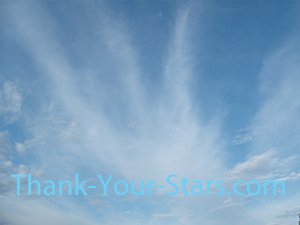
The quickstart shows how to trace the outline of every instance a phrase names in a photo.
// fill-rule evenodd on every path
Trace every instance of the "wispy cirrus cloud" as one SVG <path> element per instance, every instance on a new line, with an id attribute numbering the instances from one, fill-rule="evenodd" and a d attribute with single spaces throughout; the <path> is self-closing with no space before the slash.
<path id="1" fill-rule="evenodd" d="M 190 89 L 199 74 L 194 67 L 197 59 L 192 53 L 195 45 L 189 37 L 190 33 L 193 29 L 193 13 L 199 9 L 194 4 L 179 5 L 171 29 L 171 33 L 160 74 L 162 83 L 157 85 L 158 93 L 154 96 L 148 91 L 144 76 L 146 68 L 141 62 L 142 50 L 134 42 L 130 23 L 126 20 L 126 16 L 118 15 L 110 4 L 101 2 L 88 4 L 78 3 L 77 7 L 95 14 L 81 19 L 90 26 L 83 29 L 75 29 L 73 48 L 63 40 L 64 19 L 55 16 L 43 3 L 31 2 L 5 3 L 7 28 L 18 45 L 22 46 L 36 69 L 43 92 L 32 92 L 42 96 L 33 107 L 21 112 L 23 98 L 15 84 L 7 81 L 2 86 L 1 99 L 4 103 L 2 111 L 15 121 L 16 115 L 22 114 L 23 130 L 27 134 L 25 140 L 9 140 L 12 131 L 3 131 L 0 135 L 3 152 L 13 158 L 19 153 L 22 163 L 5 158 L 5 169 L 0 176 L 21 170 L 52 177 L 71 176 L 79 170 L 82 174 L 101 173 L 112 173 L 128 178 L 142 178 L 151 176 L 160 179 L 170 173 L 176 173 L 186 176 L 200 178 L 213 178 L 225 176 L 230 179 L 251 176 L 279 178 L 297 177 L 298 172 L 295 164 L 298 154 L 292 147 L 298 146 L 297 135 L 299 133 L 297 119 L 299 115 L 298 84 L 298 63 L 297 41 L 293 41 L 273 53 L 267 58 L 260 74 L 262 94 L 261 106 L 253 117 L 250 131 L 236 139 L 235 145 L 250 141 L 254 147 L 247 159 L 232 163 L 228 162 L 227 154 L 235 154 L 226 149 L 226 137 L 223 131 L 222 119 L 217 115 L 211 115 L 210 119 L 205 118 L 196 108 Z M 18 224 L 18 220 L 25 224 L 40 223 L 46 217 L 51 217 L 47 223 L 76 224 L 93 224 L 100 219 L 107 224 L 114 224 L 122 220 L 129 224 L 200 224 L 234 223 L 265 224 L 267 220 L 275 224 L 282 221 L 275 216 L 283 211 L 283 207 L 274 207 L 272 201 L 209 197 L 201 199 L 173 199 L 158 197 L 135 205 L 127 199 L 122 204 L 131 203 L 131 209 L 119 208 L 120 202 L 113 200 L 107 200 L 104 206 L 102 201 L 68 201 L 65 205 L 66 211 L 60 211 L 59 200 L 53 204 L 49 201 L 40 198 L 36 201 L 28 199 L 20 202 L 4 191 L 5 197 L 0 206 L 5 214 L 3 221 Z M 279 202 L 286 208 L 295 210 L 297 197 L 289 196 Z M 78 21 L 68 22 L 65 26 L 70 29 L 77 26 Z M 39 209 L 42 213 L 37 217 L 32 217 L 30 212 Z M 18 217 L 10 213 L 17 203 Z M 274 210 L 264 210 L 257 206 L 261 204 Z M 78 56 L 72 55 L 72 51 L 82 53 Z M 81 204 L 87 206 L 82 212 Z M 26 79 L 20 81 L 26 86 Z M 204 98 L 200 92 L 198 99 Z M 200 77 L 208 75 L 200 73 Z M 257 214 L 252 213 L 254 207 Z M 282 149 L 288 149 L 285 154 Z"/>

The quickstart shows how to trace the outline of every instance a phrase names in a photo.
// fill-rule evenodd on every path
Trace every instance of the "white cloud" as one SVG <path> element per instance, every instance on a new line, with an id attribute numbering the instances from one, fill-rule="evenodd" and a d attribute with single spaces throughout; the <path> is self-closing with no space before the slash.
<path id="1" fill-rule="evenodd" d="M 265 59 L 263 68 L 260 74 L 260 79 L 261 83 L 260 87 L 262 96 L 264 101 L 254 119 L 256 130 L 259 130 L 260 135 L 256 135 L 255 140 L 255 147 L 258 149 L 265 149 L 266 147 L 273 146 L 282 149 L 282 152 L 291 153 L 300 146 L 298 135 L 300 131 L 299 115 L 300 113 L 300 101 L 298 96 L 300 96 L 300 90 L 298 86 L 300 82 L 300 67 L 298 62 L 300 58 L 299 52 L 300 46 L 299 42 L 294 40 L 289 40 L 284 46 Z"/>
<path id="2" fill-rule="evenodd" d="M 291 171 L 291 170 L 295 169 L 297 165 L 297 161 L 298 161 L 296 156 L 291 156 L 286 158 L 282 158 L 278 152 L 274 149 L 270 149 L 263 152 L 263 153 L 251 156 L 244 162 L 237 163 L 237 165 L 233 168 L 231 172 L 234 177 L 252 179 L 256 178 L 259 179 L 271 179 L 282 178 L 288 175 Z"/>
<path id="3" fill-rule="evenodd" d="M 168 97 L 167 102 L 164 97 L 155 101 L 146 101 L 142 93 L 143 87 L 140 82 L 141 71 L 138 65 L 138 54 L 130 42 L 130 36 L 124 24 L 119 21 L 103 16 L 103 35 L 109 48 L 107 53 L 118 59 L 114 62 L 121 70 L 115 76 L 117 87 L 121 87 L 120 98 L 127 95 L 125 103 L 117 99 L 111 99 L 108 105 L 106 98 L 98 98 L 95 104 L 89 100 L 97 97 L 97 89 L 107 89 L 104 83 L 96 79 L 92 82 L 99 84 L 94 92 L 90 92 L 89 98 L 82 97 L 82 86 L 77 85 L 85 81 L 76 69 L 76 65 L 72 64 L 55 38 L 55 25 L 42 8 L 35 6 L 34 14 L 24 5 L 12 9 L 13 23 L 20 37 L 21 41 L 31 54 L 32 58 L 47 78 L 52 82 L 48 84 L 49 92 L 58 109 L 54 108 L 47 113 L 41 112 L 37 122 L 31 121 L 31 131 L 35 135 L 48 143 L 51 147 L 44 148 L 56 148 L 50 153 L 36 149 L 35 153 L 46 166 L 52 157 L 56 161 L 56 154 L 64 155 L 68 158 L 77 157 L 84 158 L 91 163 L 89 167 L 103 165 L 127 177 L 160 176 L 173 172 L 198 175 L 200 171 L 206 171 L 205 176 L 218 173 L 223 166 L 221 157 L 222 141 L 220 137 L 220 126 L 215 118 L 212 122 L 201 123 L 201 115 L 194 113 L 189 102 L 188 83 L 183 84 L 174 81 L 171 76 L 175 75 L 177 81 L 193 76 L 190 65 L 187 41 L 185 37 L 187 32 L 189 9 L 180 10 L 174 28 L 174 40 L 171 41 L 165 74 Z M 117 104 L 117 110 L 115 117 L 111 114 L 107 114 L 104 110 L 114 108 Z M 60 139 L 54 134 L 58 132 L 62 138 L 74 135 L 72 139 Z M 126 55 L 119 54 L 120 49 L 126 51 Z M 59 148 L 52 146 L 53 138 Z M 59 124 L 61 114 L 65 122 Z M 121 118 L 122 123 L 117 124 L 115 120 Z M 181 99 L 185 95 L 185 100 Z M 68 165 L 72 167 L 77 165 Z"/>
<path id="4" fill-rule="evenodd" d="M 245 162 L 238 162 L 231 171 L 224 164 L 224 142 L 218 117 L 203 123 L 201 113 L 195 113 L 189 91 L 189 85 L 193 80 L 192 58 L 190 52 L 188 33 L 191 28 L 189 22 L 191 8 L 187 7 L 179 10 L 174 27 L 174 34 L 170 44 L 163 75 L 165 79 L 160 99 L 148 100 L 141 81 L 142 71 L 138 61 L 139 53 L 132 43 L 130 33 L 125 24 L 109 13 L 98 18 L 100 22 L 93 32 L 101 32 L 101 40 L 107 48 L 95 55 L 100 58 L 111 57 L 113 63 L 109 66 L 117 69 L 112 86 L 118 90 L 110 90 L 111 86 L 104 82 L 100 77 L 105 75 L 103 71 L 89 70 L 90 76 L 86 79 L 82 70 L 68 57 L 63 46 L 56 38 L 56 24 L 42 7 L 25 3 L 11 6 L 10 10 L 12 29 L 16 32 L 19 42 L 26 50 L 44 78 L 49 81 L 43 89 L 49 98 L 44 99 L 46 107 L 35 113 L 36 117 L 26 117 L 27 133 L 33 138 L 23 143 L 15 143 L 15 149 L 20 152 L 29 151 L 35 158 L 45 171 L 37 171 L 37 175 L 43 172 L 56 176 L 70 175 L 79 168 L 96 174 L 104 170 L 130 178 L 134 177 L 143 178 L 149 176 L 159 178 L 174 172 L 191 177 L 211 178 L 227 174 L 230 178 L 239 177 L 297 178 L 298 174 L 289 166 L 296 161 L 293 154 L 284 155 L 281 151 L 284 142 L 296 147 L 299 133 L 298 120 L 299 110 L 298 65 L 292 63 L 298 60 L 298 54 L 289 47 L 267 60 L 261 75 L 263 83 L 271 81 L 275 72 L 277 80 L 276 86 L 263 84 L 263 92 L 267 92 L 265 103 L 254 118 L 254 135 L 248 134 L 237 138 L 236 145 L 251 140 L 256 148 Z M 256 204 L 252 207 L 247 207 L 243 201 L 213 198 L 207 199 L 179 199 L 175 201 L 168 199 L 158 200 L 158 205 L 166 206 L 166 213 L 157 212 L 145 219 L 118 212 L 118 208 L 113 206 L 109 209 L 115 214 L 106 214 L 106 224 L 113 224 L 128 218 L 128 224 L 137 224 L 140 220 L 149 224 L 165 223 L 167 219 L 173 218 L 173 224 L 238 224 L 246 220 L 245 224 L 262 224 L 271 218 L 275 218 L 275 213 L 271 213 L 267 208 L 272 206 L 272 202 L 265 203 L 259 216 L 251 213 Z M 4 221 L 26 224 L 45 223 L 43 218 L 51 218 L 45 222 L 53 224 L 93 224 L 89 215 L 79 216 L 76 210 L 72 213 L 63 212 L 43 200 L 23 202 L 7 199 L 0 203 L 1 212 L 5 212 Z M 23 99 L 19 92 L 16 84 L 9 82 L 2 87 L 1 100 L 5 105 L 0 112 L 9 115 L 10 121 L 20 114 Z M 34 169 L 23 164 L 14 164 L 5 158 L 5 166 L 24 173 Z M 10 146 L 5 133 L 0 133 L 0 140 L 3 146 Z M 293 208 L 297 199 L 288 198 L 284 206 L 288 208 Z M 15 218 L 8 212 L 18 210 L 18 214 Z M 279 207 L 274 211 L 278 214 L 286 209 Z M 31 213 L 39 210 L 40 214 L 33 218 Z M 276 150 L 264 150 L 274 145 Z M 281 61 L 288 54 L 288 60 Z M 284 78 L 286 70 L 289 75 Z"/>
<path id="5" fill-rule="evenodd" d="M 21 143 L 17 143 L 16 142 L 15 147 L 17 151 L 18 152 L 22 154 L 23 153 L 26 151 L 26 147 L 25 144 Z"/>
<path id="6" fill-rule="evenodd" d="M 6 222 L 9 224 L 22 225 L 43 224 L 48 225 L 52 224 L 65 225 L 77 225 L 81 224 L 86 225 L 94 225 L 99 224 L 94 221 L 90 220 L 87 215 L 84 214 L 85 208 L 76 207 L 69 202 L 65 201 L 60 201 L 60 205 L 57 205 L 53 202 L 51 202 L 41 198 L 26 199 L 18 199 L 12 196 L 8 196 L 6 197 L 2 197 L 0 206 L 1 214 L 0 223 Z"/>
<path id="7" fill-rule="evenodd" d="M 0 147 L 1 145 L 0 154 L 0 160 L 6 159 L 6 158 L 8 155 L 10 151 L 11 147 L 11 143 L 9 141 L 8 136 L 8 132 L 6 131 L 0 131 Z"/>
<path id="8" fill-rule="evenodd" d="M 18 86 L 17 83 L 10 81 L 6 81 L 1 85 L 0 90 L 0 114 L 3 118 L 4 119 L 4 123 L 10 123 L 15 121 L 21 113 L 22 107 L 23 98 L 21 94 Z"/>

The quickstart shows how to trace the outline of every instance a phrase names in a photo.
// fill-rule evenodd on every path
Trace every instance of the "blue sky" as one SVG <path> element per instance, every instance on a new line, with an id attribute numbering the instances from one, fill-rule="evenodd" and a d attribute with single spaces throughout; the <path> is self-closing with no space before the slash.
<path id="1" fill-rule="evenodd" d="M 299 2 L 294 1 L 28 1 L 0 1 L 0 8 L 0 181 L 0 224 L 103 224 L 114 225 L 121 221 L 126 224 L 224 224 L 291 225 L 296 223 L 300 197 L 299 184 L 300 87 Z M 87 178 L 99 174 L 111 174 L 128 179 L 140 179 L 151 177 L 158 179 L 175 172 L 184 176 L 206 179 L 226 178 L 231 179 L 284 179 L 288 186 L 288 194 L 283 198 L 240 198 L 236 197 L 170 198 L 158 195 L 151 198 L 102 198 L 98 196 L 77 199 L 65 197 L 45 198 L 16 198 L 14 191 L 14 183 L 9 174 L 18 173 L 30 173 L 39 178 L 51 177 L 55 179 L 71 177 L 78 172 Z"/>

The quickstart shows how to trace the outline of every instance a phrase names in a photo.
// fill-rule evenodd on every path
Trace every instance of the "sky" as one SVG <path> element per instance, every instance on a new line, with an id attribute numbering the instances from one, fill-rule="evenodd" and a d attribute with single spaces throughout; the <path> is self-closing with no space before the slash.
<path id="1" fill-rule="evenodd" d="M 300 210 L 300 167 L 299 163 L 300 107 L 300 1 L 251 1 L 234 0 L 188 1 L 13 1 L 0 0 L 0 221 L 1 225 L 57 224 L 62 225 L 125 224 L 167 225 L 222 224 L 292 225 L 297 223 L 297 214 Z M 17 197 L 15 193 L 15 181 L 9 176 L 15 173 L 29 173 L 41 179 L 50 178 L 54 179 L 71 178 L 78 172 L 85 177 L 93 177 L 98 174 L 112 174 L 117 177 L 138 180 L 150 177 L 158 180 L 173 172 L 190 178 L 213 179 L 277 179 L 286 181 L 287 193 L 284 197 L 243 197 L 223 196 L 186 197 L 178 196 L 173 198 L 160 195 L 149 197 L 102 197 L 96 194 L 88 197 L 46 196 Z"/>

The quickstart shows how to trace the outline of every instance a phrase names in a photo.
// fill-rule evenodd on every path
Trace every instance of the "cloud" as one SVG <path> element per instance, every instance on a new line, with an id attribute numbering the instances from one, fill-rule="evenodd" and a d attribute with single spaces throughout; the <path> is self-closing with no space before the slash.
<path id="1" fill-rule="evenodd" d="M 131 43 L 129 32 L 124 23 L 106 15 L 100 16 L 103 36 L 108 51 L 102 54 L 112 55 L 114 67 L 119 68 L 114 75 L 115 81 L 115 86 L 121 89 L 117 100 L 114 95 L 98 96 L 97 89 L 109 90 L 106 84 L 95 78 L 92 83 L 99 84 L 94 91 L 90 91 L 88 96 L 82 95 L 85 80 L 65 52 L 61 45 L 56 39 L 53 31 L 57 30 L 54 22 L 43 8 L 35 5 L 31 8 L 24 5 L 11 7 L 13 18 L 12 22 L 24 46 L 28 51 L 36 64 L 50 82 L 45 91 L 49 92 L 54 106 L 48 111 L 39 112 L 38 122 L 32 121 L 30 130 L 33 136 L 40 137 L 40 141 L 45 140 L 53 150 L 53 139 L 57 143 L 58 149 L 49 153 L 35 149 L 35 155 L 46 166 L 51 156 L 55 162 L 58 153 L 68 158 L 84 157 L 91 163 L 85 167 L 95 168 L 100 164 L 124 176 L 135 177 L 141 177 L 151 175 L 160 177 L 171 172 L 186 174 L 197 174 L 201 171 L 208 170 L 212 174 L 218 173 L 222 164 L 221 155 L 222 141 L 220 137 L 220 126 L 215 118 L 211 121 L 204 123 L 200 122 L 201 115 L 196 115 L 192 108 L 188 91 L 189 85 L 193 75 L 190 65 L 192 60 L 189 54 L 187 41 L 189 8 L 180 9 L 174 27 L 174 36 L 171 40 L 165 69 L 162 73 L 166 77 L 165 88 L 161 93 L 161 98 L 157 100 L 147 101 L 143 93 L 144 88 L 140 81 L 142 71 L 138 64 L 138 54 Z M 89 100 L 98 98 L 96 105 Z M 71 135 L 76 135 L 72 140 L 66 138 Z M 189 76 L 190 81 L 182 83 Z M 108 114 L 105 109 L 114 110 Z M 54 131 L 48 132 L 49 125 Z M 63 123 L 58 123 L 61 115 Z M 120 54 L 123 48 L 126 54 Z M 92 75 L 98 73 L 91 70 Z M 35 13 L 30 13 L 33 7 Z M 56 137 L 55 132 L 61 133 Z M 77 166 L 73 163 L 70 168 Z M 41 148 L 41 144 L 34 148 Z"/>
<path id="2" fill-rule="evenodd" d="M 108 49 L 103 53 L 99 54 L 99 58 L 106 54 L 113 58 L 111 67 L 117 68 L 114 78 L 115 82 L 113 86 L 119 88 L 116 96 L 109 90 L 110 86 L 97 75 L 98 71 L 90 70 L 90 77 L 87 81 L 80 70 L 72 60 L 56 37 L 57 31 L 55 22 L 42 6 L 28 4 L 13 4 L 8 7 L 10 11 L 12 29 L 18 37 L 18 41 L 27 51 L 40 73 L 48 82 L 43 89 L 47 96 L 33 117 L 24 112 L 25 116 L 26 132 L 30 138 L 24 142 L 14 143 L 16 151 L 23 152 L 26 148 L 26 153 L 33 156 L 30 163 L 34 167 L 42 164 L 42 176 L 60 177 L 70 175 L 79 169 L 84 173 L 98 173 L 103 171 L 121 175 L 127 178 L 142 178 L 151 176 L 159 179 L 172 172 L 176 172 L 188 176 L 197 176 L 201 174 L 206 177 L 220 173 L 223 167 L 221 154 L 222 142 L 220 135 L 220 129 L 217 119 L 204 123 L 193 109 L 188 89 L 193 77 L 193 72 L 190 66 L 192 59 L 188 50 L 187 38 L 190 8 L 180 9 L 174 27 L 174 36 L 170 43 L 166 66 L 162 74 L 165 78 L 160 98 L 151 100 L 142 94 L 145 88 L 140 80 L 143 73 L 138 63 L 139 54 L 131 43 L 129 32 L 125 24 L 111 16 L 100 16 L 106 22 L 100 23 L 103 40 Z M 47 211 L 54 217 L 52 222 L 56 220 L 73 223 L 75 217 L 67 215 L 47 206 L 47 201 L 29 202 L 28 208 L 42 208 L 41 217 L 30 218 L 29 213 L 20 202 L 20 219 L 26 223 L 32 223 L 39 220 Z M 26 167 L 17 164 L 12 166 L 24 172 L 29 171 Z M 112 223 L 116 217 L 110 217 L 106 215 L 107 224 Z M 112 208 L 114 214 L 119 213 L 115 202 Z M 188 221 L 188 216 L 183 214 L 179 221 Z M 98 90 L 107 90 L 109 94 L 100 95 Z M 8 214 L 6 221 L 17 221 Z M 127 218 L 130 224 L 135 223 L 134 219 Z M 190 80 L 182 82 L 187 76 Z M 120 213 L 120 218 L 124 219 L 124 215 Z M 167 206 L 172 208 L 168 201 Z"/>
<path id="3" fill-rule="evenodd" d="M 8 139 L 8 132 L 6 131 L 0 131 L 0 144 L 1 148 L 0 155 L 0 160 L 2 160 L 6 158 L 9 153 L 9 152 L 11 148 L 11 144 Z"/>
<path id="4" fill-rule="evenodd" d="M 53 202 L 47 201 L 43 199 L 30 199 L 24 200 L 16 199 L 16 197 L 10 196 L 11 197 L 2 198 L 0 207 L 1 211 L 1 217 L 0 222 L 5 223 L 19 225 L 24 225 L 37 224 L 41 223 L 46 225 L 56 223 L 54 224 L 68 225 L 75 224 L 92 225 L 99 224 L 95 221 L 89 220 L 85 213 L 83 208 L 79 207 L 75 207 L 69 202 L 64 201 L 60 201 L 60 205 L 57 205 Z"/>
<path id="5" fill-rule="evenodd" d="M 299 72 L 300 68 L 298 63 L 300 56 L 298 52 L 300 46 L 298 41 L 291 39 L 285 43 L 282 47 L 265 59 L 263 68 L 259 75 L 260 81 L 260 88 L 262 96 L 264 100 L 254 119 L 255 128 L 254 132 L 261 134 L 255 136 L 255 149 L 264 149 L 272 146 L 280 148 L 288 154 L 294 152 L 300 145 L 297 135 L 300 131 L 300 124 L 298 120 L 300 109 L 300 102 L 298 97 L 300 92 L 297 84 L 300 82 Z"/>
<path id="6" fill-rule="evenodd" d="M 237 145 L 239 145 L 251 142 L 255 139 L 256 136 L 260 134 L 257 129 L 252 125 L 251 127 L 251 125 L 243 129 L 241 129 L 239 130 L 237 135 L 233 138 L 232 143 L 232 144 Z"/>
<path id="7" fill-rule="evenodd" d="M 17 119 L 21 112 L 22 108 L 23 98 L 21 94 L 18 86 L 17 83 L 10 81 L 6 81 L 1 85 L 0 92 L 0 114 L 3 119 L 4 124 L 5 123 L 11 123 L 15 121 Z"/>
<path id="8" fill-rule="evenodd" d="M 252 177 L 297 180 L 299 176 L 295 163 L 298 155 L 293 147 L 299 146 L 297 136 L 300 131 L 297 123 L 299 114 L 298 67 L 298 53 L 293 49 L 297 43 L 292 43 L 284 47 L 266 59 L 260 75 L 261 90 L 263 103 L 254 117 L 252 126 L 234 140 L 235 145 L 251 141 L 253 149 L 246 160 L 241 160 L 233 165 L 227 162 L 225 136 L 222 132 L 222 118 L 212 115 L 208 121 L 200 112 L 195 110 L 195 103 L 191 97 L 190 88 L 196 78 L 193 66 L 196 60 L 192 54 L 193 44 L 189 38 L 189 32 L 193 29 L 191 21 L 194 8 L 190 6 L 180 6 L 176 15 L 163 69 L 159 75 L 163 78 L 156 97 L 148 93 L 143 78 L 145 69 L 138 59 L 143 56 L 133 41 L 131 29 L 126 18 L 115 14 L 106 4 L 100 3 L 101 11 L 90 17 L 93 21 L 88 30 L 88 36 L 97 37 L 89 44 L 89 38 L 77 40 L 91 47 L 86 61 L 96 60 L 98 66 L 92 67 L 79 65 L 61 39 L 60 25 L 44 5 L 31 3 L 12 3 L 7 6 L 10 28 L 16 38 L 17 43 L 24 48 L 43 81 L 42 86 L 42 100 L 29 112 L 22 111 L 23 98 L 17 84 L 10 81 L 4 83 L 1 90 L 1 112 L 8 121 L 13 122 L 21 113 L 27 140 L 11 141 L 7 131 L 0 132 L 1 155 L 4 167 L 1 179 L 11 172 L 35 172 L 36 176 L 67 177 L 79 171 L 85 175 L 105 172 L 128 178 L 137 178 L 154 177 L 158 179 L 174 172 L 184 176 L 209 179 L 226 175 L 228 179 Z M 257 200 L 225 198 L 177 199 L 157 198 L 150 200 L 133 200 L 130 204 L 126 201 L 110 200 L 104 203 L 100 200 L 91 202 L 92 208 L 102 215 L 98 216 L 80 212 L 80 205 L 86 205 L 85 201 L 67 203 L 68 211 L 60 210 L 60 205 L 53 205 L 48 199 L 26 199 L 22 201 L 6 196 L 0 205 L 1 212 L 6 213 L 3 221 L 18 224 L 52 223 L 71 224 L 95 224 L 94 217 L 101 217 L 105 224 L 115 224 L 121 221 L 126 224 L 200 224 L 234 224 L 247 223 L 265 224 L 269 220 L 277 223 L 275 212 L 280 215 L 285 209 L 273 206 L 273 201 L 263 201 L 263 209 Z M 280 203 L 289 209 L 294 210 L 298 195 L 294 198 L 290 197 Z M 78 30 L 78 36 L 87 37 L 86 30 Z M 9 189 L 14 185 L 8 179 L 3 185 Z M 12 160 L 17 157 L 21 157 L 22 164 Z M 80 53 L 88 50 L 79 48 Z M 37 210 L 39 215 L 31 216 Z M 7 189 L 1 193 L 8 195 Z M 87 10 L 94 11 L 90 5 Z M 258 214 L 252 213 L 253 207 Z M 18 213 L 14 217 L 10 212 Z M 274 213 L 267 207 L 274 208 Z"/>
<path id="9" fill-rule="evenodd" d="M 249 179 L 253 178 L 262 179 L 274 179 L 287 176 L 294 167 L 295 170 L 297 163 L 297 156 L 290 156 L 287 158 L 282 158 L 278 152 L 274 149 L 270 149 L 260 154 L 254 155 L 250 157 L 244 162 L 237 163 L 233 169 L 232 169 L 231 173 L 239 178 Z"/>

